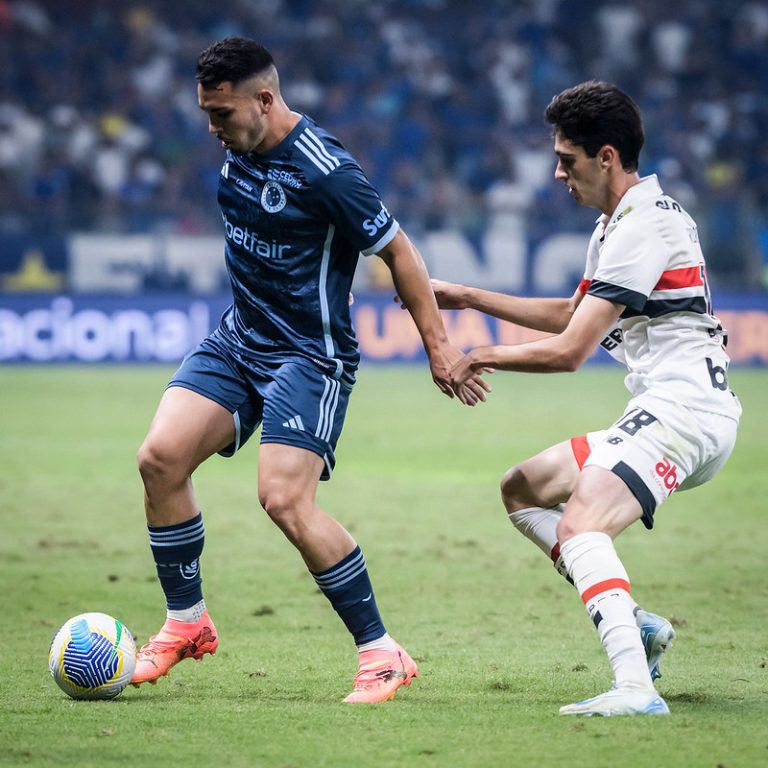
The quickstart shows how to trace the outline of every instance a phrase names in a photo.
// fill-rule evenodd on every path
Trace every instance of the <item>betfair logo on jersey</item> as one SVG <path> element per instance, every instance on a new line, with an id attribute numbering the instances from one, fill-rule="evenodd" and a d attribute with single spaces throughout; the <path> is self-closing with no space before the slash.
<path id="1" fill-rule="evenodd" d="M 225 214 L 223 215 L 226 237 L 226 239 L 239 246 L 251 253 L 269 259 L 280 259 L 284 258 L 284 252 L 290 250 L 290 246 L 277 243 L 275 240 L 268 241 L 261 239 L 258 235 L 247 228 L 236 226 L 229 222 Z"/>
<path id="2" fill-rule="evenodd" d="M 372 237 L 376 235 L 379 231 L 386 223 L 390 216 L 389 212 L 382 202 L 381 210 L 374 219 L 365 219 L 362 223 L 362 225 L 368 235 Z"/>

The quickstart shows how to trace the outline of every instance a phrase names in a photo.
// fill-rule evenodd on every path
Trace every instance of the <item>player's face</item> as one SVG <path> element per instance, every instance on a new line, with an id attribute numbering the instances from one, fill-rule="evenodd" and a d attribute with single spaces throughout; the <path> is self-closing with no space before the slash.
<path id="1" fill-rule="evenodd" d="M 207 113 L 209 122 L 208 130 L 220 141 L 223 148 L 231 150 L 234 154 L 243 154 L 256 150 L 263 140 L 267 129 L 263 104 L 258 92 L 254 93 L 253 89 L 225 82 L 217 86 L 204 87 L 198 83 L 198 100 L 200 108 Z"/>
<path id="2" fill-rule="evenodd" d="M 565 183 L 575 201 L 584 206 L 600 208 L 604 197 L 606 180 L 597 157 L 592 158 L 588 157 L 583 147 L 575 145 L 563 137 L 556 135 L 554 147 L 554 151 L 558 158 L 555 174 L 556 179 Z"/>

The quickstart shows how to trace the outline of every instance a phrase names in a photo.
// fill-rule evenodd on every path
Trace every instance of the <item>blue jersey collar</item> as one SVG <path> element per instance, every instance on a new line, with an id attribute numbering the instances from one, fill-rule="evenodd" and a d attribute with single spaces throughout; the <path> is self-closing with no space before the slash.
<path id="1" fill-rule="evenodd" d="M 300 134 L 306 129 L 309 124 L 309 119 L 302 113 L 298 113 L 300 116 L 300 120 L 282 141 L 267 151 L 262 153 L 253 152 L 248 154 L 249 159 L 254 160 L 268 160 L 278 157 L 291 147 Z"/>

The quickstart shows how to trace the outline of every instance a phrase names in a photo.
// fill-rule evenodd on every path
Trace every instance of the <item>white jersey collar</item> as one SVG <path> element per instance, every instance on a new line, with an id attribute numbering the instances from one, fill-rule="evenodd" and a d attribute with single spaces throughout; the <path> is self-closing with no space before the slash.
<path id="1" fill-rule="evenodd" d="M 601 224 L 605 227 L 616 223 L 625 215 L 642 202 L 649 199 L 657 197 L 663 193 L 656 174 L 652 174 L 641 178 L 639 182 L 627 190 L 620 200 L 611 216 L 603 214 L 596 219 L 596 224 Z"/>

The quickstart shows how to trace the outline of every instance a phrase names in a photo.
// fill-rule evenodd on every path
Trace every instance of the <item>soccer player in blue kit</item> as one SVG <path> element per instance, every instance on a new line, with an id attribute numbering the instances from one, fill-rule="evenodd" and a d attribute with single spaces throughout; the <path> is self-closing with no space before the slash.
<path id="1" fill-rule="evenodd" d="M 226 237 L 225 254 L 234 300 L 217 327 L 182 363 L 167 387 L 138 455 L 151 548 L 168 609 L 165 625 L 141 648 L 132 684 L 153 683 L 181 660 L 216 653 L 219 638 L 202 596 L 200 566 L 205 531 L 190 480 L 195 469 L 215 452 L 230 457 L 262 425 L 257 491 L 262 507 L 299 551 L 314 579 L 350 632 L 359 650 L 359 668 L 346 703 L 385 702 L 418 674 L 416 664 L 384 628 L 361 550 L 346 529 L 316 505 L 317 482 L 330 476 L 359 357 L 349 309 L 350 290 L 358 256 L 378 254 L 391 270 L 396 289 L 407 303 L 425 346 L 434 383 L 448 396 L 454 396 L 447 373 L 463 354 L 449 344 L 423 261 L 354 160 L 337 139 L 284 103 L 273 58 L 261 44 L 245 38 L 226 38 L 204 50 L 197 62 L 198 101 L 209 120 L 209 129 L 227 150 L 217 191 Z M 475 405 L 490 388 L 476 375 L 457 394 L 463 404 Z"/>

